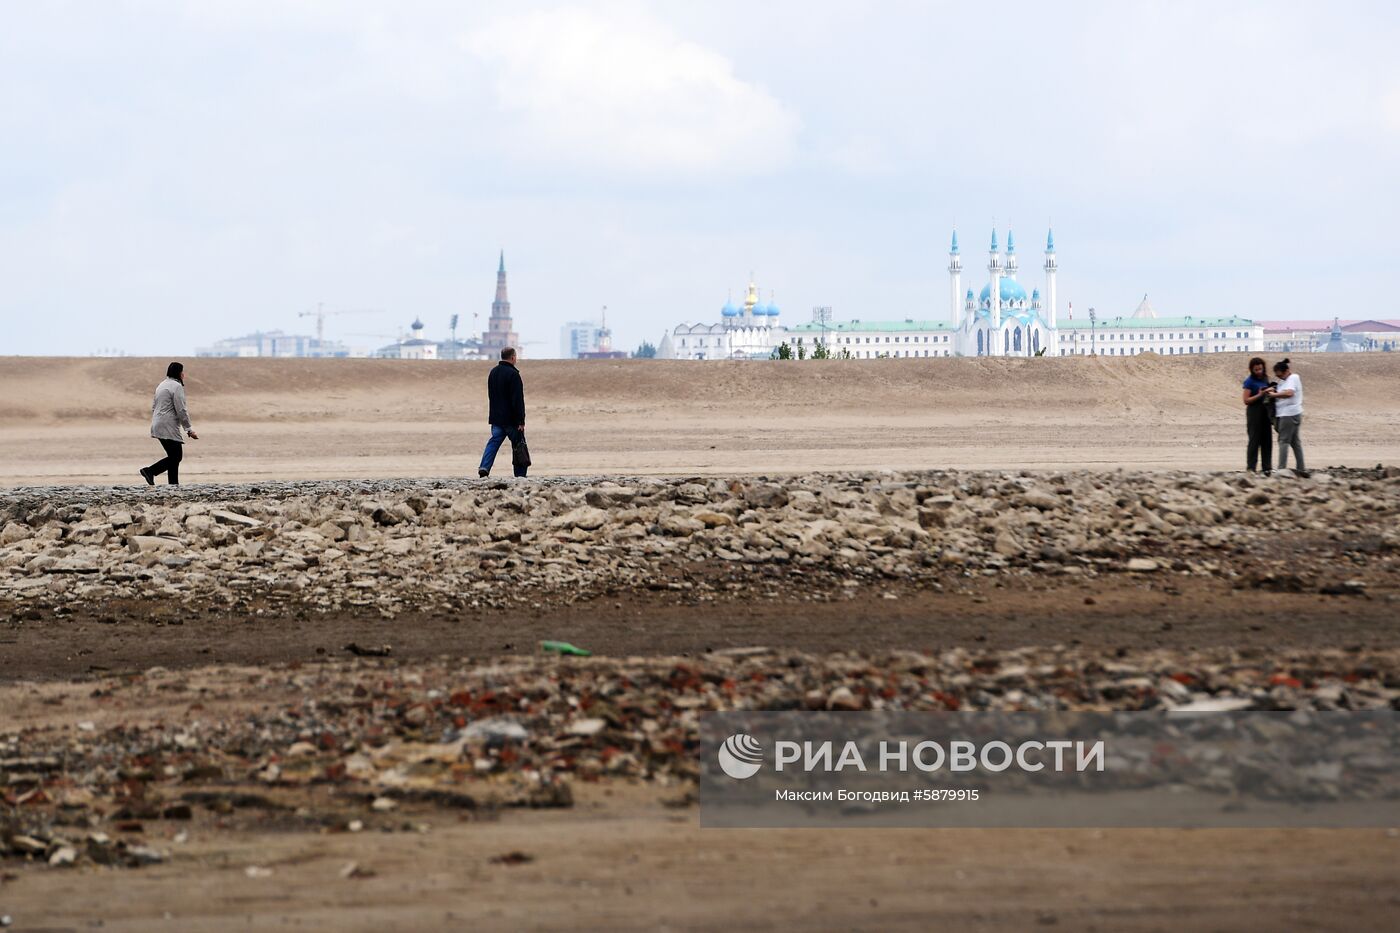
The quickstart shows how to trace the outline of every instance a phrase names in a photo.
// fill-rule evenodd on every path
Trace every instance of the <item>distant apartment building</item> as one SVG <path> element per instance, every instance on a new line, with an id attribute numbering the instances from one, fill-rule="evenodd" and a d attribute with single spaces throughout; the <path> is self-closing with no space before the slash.
<path id="1" fill-rule="evenodd" d="M 598 352 L 604 329 L 600 324 L 593 322 L 569 322 L 561 328 L 560 354 L 563 359 L 577 359 L 582 354 Z"/>
<path id="2" fill-rule="evenodd" d="M 335 341 L 323 341 L 309 335 L 287 334 L 279 330 L 258 332 L 245 336 L 220 340 L 209 346 L 196 349 L 196 357 L 247 358 L 270 357 L 295 358 L 343 358 L 351 356 L 351 350 L 342 343 Z"/>

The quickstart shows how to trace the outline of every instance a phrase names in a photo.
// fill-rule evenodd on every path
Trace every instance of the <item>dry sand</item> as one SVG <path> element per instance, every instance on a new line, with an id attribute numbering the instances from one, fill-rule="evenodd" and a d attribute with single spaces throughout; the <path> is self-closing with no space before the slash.
<path id="1" fill-rule="evenodd" d="M 1239 397 L 1245 354 L 1178 358 L 979 359 L 761 362 L 605 361 L 523 361 L 536 475 L 770 473 L 847 469 L 1000 468 L 1243 468 L 1245 436 Z M 187 446 L 185 481 L 472 475 L 487 433 L 484 384 L 490 364 L 367 360 L 192 360 L 188 382 L 189 405 L 202 439 Z M 140 482 L 134 471 L 161 456 L 146 429 L 152 390 L 164 372 L 165 360 L 0 358 L 0 485 Z M 1353 354 L 1299 358 L 1307 405 L 1303 436 L 1312 466 L 1400 463 L 1400 354 Z"/>

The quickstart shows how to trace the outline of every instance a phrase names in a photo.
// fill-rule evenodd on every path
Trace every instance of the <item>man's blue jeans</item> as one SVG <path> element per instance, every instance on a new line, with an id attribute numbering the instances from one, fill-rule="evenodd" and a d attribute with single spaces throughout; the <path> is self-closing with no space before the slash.
<path id="1" fill-rule="evenodd" d="M 518 443 L 519 431 L 513 428 L 491 425 L 491 436 L 485 447 L 479 470 L 489 473 L 493 465 L 500 448 L 508 436 L 511 440 L 512 447 Z M 527 467 L 514 467 L 514 475 L 518 477 L 526 477 Z"/>

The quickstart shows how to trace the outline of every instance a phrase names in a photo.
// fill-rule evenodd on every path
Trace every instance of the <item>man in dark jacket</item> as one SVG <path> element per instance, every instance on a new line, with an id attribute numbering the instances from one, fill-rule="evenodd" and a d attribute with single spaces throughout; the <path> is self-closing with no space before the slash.
<path id="1" fill-rule="evenodd" d="M 509 347 L 501 350 L 501 360 L 488 376 L 489 420 L 492 434 L 486 445 L 478 472 L 479 477 L 487 477 L 502 443 L 509 436 L 513 453 L 524 443 L 525 409 L 522 379 L 516 367 L 516 351 Z M 521 457 L 513 457 L 515 477 L 525 477 L 529 465 L 518 465 Z"/>

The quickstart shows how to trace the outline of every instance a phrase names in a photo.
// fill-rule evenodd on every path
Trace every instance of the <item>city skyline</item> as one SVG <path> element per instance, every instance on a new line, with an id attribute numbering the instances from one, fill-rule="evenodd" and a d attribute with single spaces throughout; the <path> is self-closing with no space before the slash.
<path id="1" fill-rule="evenodd" d="M 989 12 L 898 3 L 872 10 L 813 10 L 793 3 L 670 10 L 637 3 L 527 4 L 490 16 L 436 1 L 410 3 L 390 19 L 368 3 L 307 3 L 283 5 L 150 3 L 137 8 L 91 8 L 80 20 L 40 6 L 9 11 L 0 39 L 0 302 L 0 354 L 181 353 L 252 329 L 298 331 L 296 315 L 314 306 L 384 308 L 383 325 L 421 319 L 444 336 L 450 315 L 489 317 L 489 270 L 502 246 L 510 253 L 515 331 L 552 348 L 561 327 L 605 306 L 618 349 L 656 341 L 675 321 L 716 321 L 723 298 L 752 269 L 796 323 L 822 304 L 839 318 L 946 317 L 948 228 L 979 242 L 994 226 L 1030 240 L 1052 222 L 1066 258 L 1059 302 L 1126 316 L 1147 291 L 1163 314 L 1288 319 L 1369 318 L 1374 270 L 1388 263 L 1400 198 L 1389 167 L 1400 154 L 1400 67 L 1386 52 L 1400 13 L 1383 3 L 1324 9 L 1305 4 L 1008 5 Z M 970 37 L 997 34 L 992 58 Z M 327 340 L 366 327 L 328 324 Z"/>

